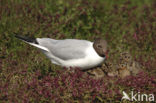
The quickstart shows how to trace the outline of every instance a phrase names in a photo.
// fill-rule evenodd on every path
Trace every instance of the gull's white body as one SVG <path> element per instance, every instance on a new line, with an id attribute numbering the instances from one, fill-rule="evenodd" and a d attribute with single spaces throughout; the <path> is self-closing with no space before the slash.
<path id="1" fill-rule="evenodd" d="M 58 40 L 47 38 L 41 38 L 31 39 L 19 36 L 15 36 L 18 38 L 29 44 L 34 46 L 38 48 L 50 59 L 52 63 L 59 65 L 63 67 L 65 67 L 70 68 L 68 67 L 75 68 L 79 68 L 82 70 L 83 70 L 95 67 L 99 65 L 104 61 L 105 57 L 102 57 L 98 55 L 93 46 L 93 42 L 92 42 L 85 40 L 72 39 Z"/>
<path id="2" fill-rule="evenodd" d="M 89 45 L 90 46 L 88 46 L 86 51 L 84 51 L 86 55 L 84 58 L 75 59 L 67 60 L 63 60 L 55 56 L 51 53 L 48 51 L 42 50 L 43 53 L 50 59 L 52 63 L 65 67 L 76 67 L 82 69 L 82 70 L 91 68 L 95 67 L 99 65 L 103 62 L 105 58 L 100 57 L 96 52 L 93 47 L 93 43 L 91 41 Z"/>

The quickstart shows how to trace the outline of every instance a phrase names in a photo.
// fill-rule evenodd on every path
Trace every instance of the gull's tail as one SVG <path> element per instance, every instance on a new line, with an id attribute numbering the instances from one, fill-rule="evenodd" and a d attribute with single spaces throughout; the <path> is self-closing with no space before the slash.
<path id="1" fill-rule="evenodd" d="M 45 47 L 40 45 L 40 43 L 36 40 L 38 39 L 32 38 L 31 38 L 19 35 L 15 35 L 15 37 L 25 42 L 38 48 L 45 51 L 49 52 L 49 50 Z"/>
<path id="2" fill-rule="evenodd" d="M 35 38 L 31 38 L 19 35 L 15 35 L 15 37 L 25 42 L 30 43 L 39 44 L 36 40 Z"/>

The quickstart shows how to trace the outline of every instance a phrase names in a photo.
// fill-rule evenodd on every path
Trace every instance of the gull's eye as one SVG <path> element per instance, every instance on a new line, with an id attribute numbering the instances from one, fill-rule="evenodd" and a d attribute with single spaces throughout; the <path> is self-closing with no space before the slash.
<path id="1" fill-rule="evenodd" d="M 102 48 L 102 46 L 101 45 L 97 45 L 98 48 Z"/>

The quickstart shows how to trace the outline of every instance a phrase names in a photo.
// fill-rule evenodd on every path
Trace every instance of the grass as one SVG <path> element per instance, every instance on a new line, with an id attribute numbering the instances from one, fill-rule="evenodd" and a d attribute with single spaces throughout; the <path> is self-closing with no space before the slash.
<path id="1" fill-rule="evenodd" d="M 136 89 L 146 93 L 154 93 L 156 85 L 155 81 L 156 69 L 156 17 L 156 4 L 155 0 L 140 0 L 142 1 L 134 0 L 133 1 L 127 0 L 126 1 L 120 0 L 99 0 L 95 1 L 91 0 L 58 0 L 60 1 L 52 0 L 13 0 L 0 0 L 0 73 L 0 102 L 30 102 L 34 103 L 39 102 L 43 103 L 46 102 L 120 102 L 122 95 L 122 90 Z M 14 32 L 31 37 L 48 37 L 56 39 L 74 38 L 79 39 L 86 39 L 92 41 L 96 38 L 100 37 L 107 40 L 109 47 L 109 59 L 113 62 L 117 62 L 119 53 L 124 51 L 128 51 L 132 54 L 133 58 L 141 64 L 146 72 L 135 77 L 128 77 L 122 80 L 118 78 L 104 78 L 99 80 L 95 80 L 87 76 L 82 71 L 76 70 L 78 73 L 72 73 L 61 67 L 54 65 L 41 53 L 37 49 L 18 40 L 14 36 Z M 126 83 L 130 80 L 129 84 Z"/>

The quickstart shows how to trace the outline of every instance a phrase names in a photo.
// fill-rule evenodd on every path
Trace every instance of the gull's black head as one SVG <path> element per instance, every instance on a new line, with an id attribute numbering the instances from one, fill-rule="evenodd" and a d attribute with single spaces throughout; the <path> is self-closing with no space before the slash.
<path id="1" fill-rule="evenodd" d="M 96 39 L 93 45 L 93 46 L 95 50 L 99 56 L 104 57 L 106 56 L 107 48 L 107 44 L 106 40 L 104 40 L 99 38 L 97 39 Z"/>

